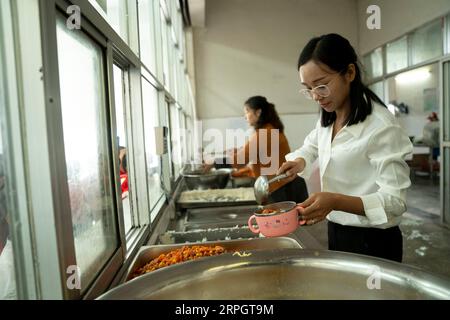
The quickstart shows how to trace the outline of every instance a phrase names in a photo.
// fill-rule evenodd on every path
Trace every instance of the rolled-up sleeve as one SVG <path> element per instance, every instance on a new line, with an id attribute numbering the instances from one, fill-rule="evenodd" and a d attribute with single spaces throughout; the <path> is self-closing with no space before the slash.
<path id="1" fill-rule="evenodd" d="M 411 184 L 409 174 L 409 168 L 404 159 L 413 149 L 412 145 L 408 137 L 401 127 L 397 125 L 390 125 L 377 130 L 370 139 L 368 144 L 367 155 L 371 165 L 375 167 L 376 171 L 376 183 L 379 188 L 377 192 L 361 196 L 366 216 L 369 220 L 371 225 L 378 225 L 388 222 L 389 218 L 402 215 L 406 210 L 406 190 Z"/>
<path id="2" fill-rule="evenodd" d="M 304 170 L 297 175 L 304 177 L 302 178 L 308 179 L 312 172 L 313 167 L 312 165 L 318 156 L 318 126 L 320 126 L 320 122 L 318 121 L 314 130 L 310 132 L 306 138 L 305 138 L 303 146 L 293 152 L 286 155 L 285 157 L 286 161 L 292 161 L 300 157 L 304 159 L 306 164 Z"/>

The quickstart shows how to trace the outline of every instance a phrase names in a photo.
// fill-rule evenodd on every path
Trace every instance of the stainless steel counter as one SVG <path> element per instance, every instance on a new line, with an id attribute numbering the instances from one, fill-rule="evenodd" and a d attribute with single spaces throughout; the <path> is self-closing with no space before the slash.
<path id="1" fill-rule="evenodd" d="M 230 246 L 236 249 L 240 246 L 252 254 L 247 256 L 236 256 L 230 253 L 174 265 L 154 271 L 122 284 L 103 295 L 99 299 L 450 299 L 450 281 L 435 276 L 421 270 L 398 263 L 366 256 L 325 250 L 310 234 L 307 226 L 301 226 L 294 232 L 283 239 L 262 239 L 248 229 L 247 222 L 256 206 L 220 207 L 182 210 L 173 215 L 168 227 L 155 229 L 161 232 L 152 236 L 151 247 L 143 247 L 129 271 L 157 254 L 185 245 L 216 243 Z"/>
<path id="2" fill-rule="evenodd" d="M 197 208 L 189 209 L 177 215 L 177 219 L 173 220 L 168 229 L 169 231 L 159 236 L 160 243 L 165 244 L 185 242 L 195 242 L 239 239 L 258 238 L 262 236 L 255 234 L 250 231 L 247 225 L 247 221 L 257 207 L 256 205 L 248 205 L 246 206 L 233 206 L 206 208 Z M 315 238 L 310 235 L 307 226 L 300 226 L 296 231 L 286 236 L 298 241 L 303 248 L 318 249 L 324 249 Z"/>

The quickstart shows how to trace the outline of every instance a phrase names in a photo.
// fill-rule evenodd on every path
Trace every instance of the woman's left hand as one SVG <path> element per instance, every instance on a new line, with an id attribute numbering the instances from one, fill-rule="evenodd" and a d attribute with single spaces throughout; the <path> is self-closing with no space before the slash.
<path id="1" fill-rule="evenodd" d="M 334 209 L 336 194 L 327 192 L 318 192 L 310 195 L 310 197 L 303 202 L 297 205 L 297 209 L 299 213 L 299 219 L 305 221 L 307 225 L 311 225 L 321 221 L 325 219 L 328 214 Z"/>

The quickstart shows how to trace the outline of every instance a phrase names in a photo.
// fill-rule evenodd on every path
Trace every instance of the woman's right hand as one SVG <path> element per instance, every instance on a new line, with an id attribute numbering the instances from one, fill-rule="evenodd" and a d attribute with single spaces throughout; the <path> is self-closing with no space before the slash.
<path id="1" fill-rule="evenodd" d="M 304 159 L 302 158 L 298 158 L 293 161 L 288 161 L 282 164 L 277 173 L 277 175 L 279 175 L 285 173 L 289 176 L 285 180 L 291 181 L 295 179 L 298 173 L 303 171 L 305 167 L 306 164 Z"/>

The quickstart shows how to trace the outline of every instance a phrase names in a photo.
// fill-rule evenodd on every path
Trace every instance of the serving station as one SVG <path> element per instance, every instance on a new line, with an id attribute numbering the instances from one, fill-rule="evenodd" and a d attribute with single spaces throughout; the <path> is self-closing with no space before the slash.
<path id="1" fill-rule="evenodd" d="M 264 209 L 278 207 L 273 205 L 263 207 L 256 202 L 251 185 L 234 188 L 231 177 L 224 177 L 224 171 L 217 173 L 207 173 L 208 177 L 197 177 L 190 171 L 188 185 L 183 179 L 172 200 L 173 211 L 166 213 L 170 217 L 166 225 L 148 245 L 141 247 L 116 287 L 102 295 L 98 299 L 450 299 L 450 281 L 435 276 L 418 269 L 390 261 L 359 255 L 325 250 L 310 234 L 307 226 L 300 226 L 290 233 L 282 236 L 266 237 L 254 231 L 248 219 Z M 221 253 L 208 256 L 196 255 L 195 250 L 217 250 Z"/>

